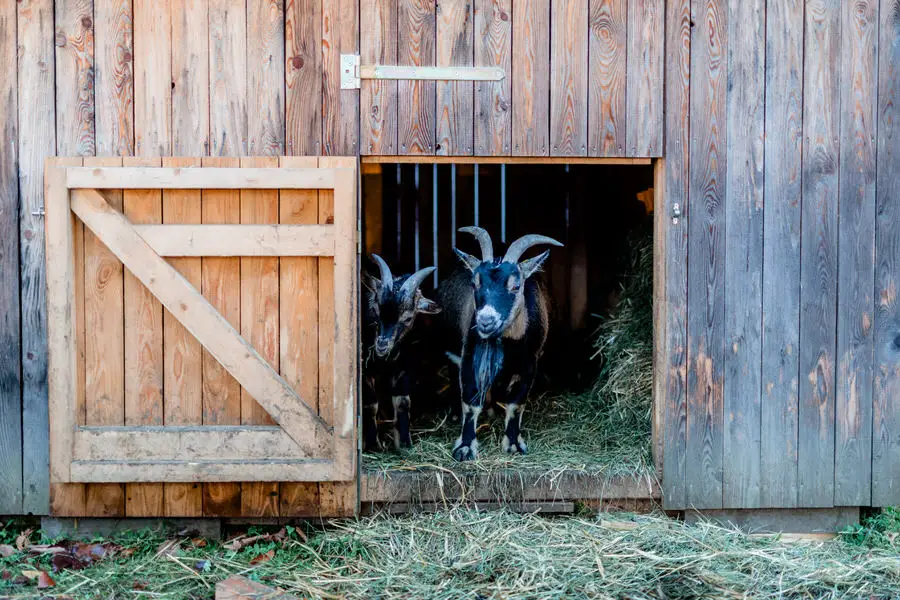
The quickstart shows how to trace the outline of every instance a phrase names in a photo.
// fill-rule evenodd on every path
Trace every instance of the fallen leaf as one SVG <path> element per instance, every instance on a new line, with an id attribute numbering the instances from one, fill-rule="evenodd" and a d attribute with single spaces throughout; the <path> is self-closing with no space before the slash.
<path id="1" fill-rule="evenodd" d="M 61 546 L 57 545 L 41 544 L 43 545 L 32 545 L 28 547 L 28 552 L 34 554 L 54 554 L 67 552 L 67 549 Z"/>
<path id="2" fill-rule="evenodd" d="M 192 545 L 197 548 L 202 548 L 207 546 L 207 541 L 203 538 L 193 538 L 191 541 Z"/>
<path id="3" fill-rule="evenodd" d="M 0 557 L 7 558 L 11 556 L 18 551 L 12 546 L 4 544 L 0 544 Z"/>
<path id="4" fill-rule="evenodd" d="M 33 528 L 27 529 L 18 536 L 17 537 L 15 542 L 16 546 L 19 550 L 23 550 L 30 545 L 29 537 L 33 532 Z"/>
<path id="5" fill-rule="evenodd" d="M 29 579 L 35 579 L 39 577 L 41 573 L 41 571 L 31 570 L 22 570 L 21 575 Z"/>
<path id="6" fill-rule="evenodd" d="M 24 585 L 29 583 L 30 579 L 27 577 L 23 575 L 19 575 L 14 578 L 12 582 L 15 585 Z"/>
<path id="7" fill-rule="evenodd" d="M 0 574 L 0 579 L 4 580 L 8 580 L 12 578 L 12 575 L 10 571 L 4 569 Z"/>
<path id="8" fill-rule="evenodd" d="M 63 553 L 53 555 L 51 562 L 54 572 L 58 572 L 64 570 L 80 570 L 90 566 L 90 561 L 85 559 L 81 559 L 70 554 Z"/>
<path id="9" fill-rule="evenodd" d="M 56 586 L 56 582 L 51 578 L 49 574 L 45 572 L 41 572 L 38 578 L 38 589 L 45 589 Z"/>
<path id="10" fill-rule="evenodd" d="M 250 565 L 256 565 L 264 563 L 269 561 L 273 558 L 275 554 L 275 550 L 274 549 L 262 554 L 255 557 L 250 561 Z"/>
<path id="11" fill-rule="evenodd" d="M 126 558 L 130 557 L 136 552 L 136 548 L 125 548 L 120 552 L 120 556 Z"/>
<path id="12" fill-rule="evenodd" d="M 145 582 L 135 581 L 132 585 L 132 589 L 135 590 L 144 590 L 147 588 L 147 584 Z"/>

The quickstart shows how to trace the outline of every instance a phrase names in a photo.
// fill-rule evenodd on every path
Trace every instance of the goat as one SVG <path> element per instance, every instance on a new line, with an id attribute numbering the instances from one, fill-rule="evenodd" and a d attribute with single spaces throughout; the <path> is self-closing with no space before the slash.
<path id="1" fill-rule="evenodd" d="M 371 256 L 380 269 L 380 279 L 364 273 L 363 280 L 368 292 L 364 315 L 363 341 L 367 354 L 363 394 L 363 432 L 364 450 L 371 451 L 378 447 L 377 417 L 379 406 L 389 393 L 391 397 L 393 413 L 393 438 L 396 449 L 412 446 L 409 426 L 410 394 L 417 357 L 412 346 L 414 342 L 408 334 L 413 328 L 417 314 L 436 314 L 441 311 L 436 303 L 424 297 L 419 288 L 436 267 L 423 268 L 410 275 L 394 277 L 385 261 L 375 253 Z"/>
<path id="2" fill-rule="evenodd" d="M 458 360 L 462 406 L 462 431 L 453 448 L 453 457 L 461 461 L 477 458 L 478 446 L 476 435 L 477 423 L 489 393 L 493 403 L 506 408 L 503 450 L 509 453 L 527 453 L 527 446 L 521 434 L 521 422 L 525 402 L 535 378 L 537 367 L 549 330 L 549 297 L 539 278 L 533 278 L 549 255 L 549 249 L 531 259 L 519 261 L 523 253 L 532 246 L 542 244 L 562 246 L 560 242 L 548 237 L 534 234 L 523 236 L 511 244 L 502 259 L 494 259 L 492 241 L 486 230 L 476 227 L 464 227 L 459 231 L 472 234 L 480 244 L 482 255 L 480 259 L 453 248 L 463 266 L 441 284 L 437 293 L 445 324 L 456 333 L 456 338 L 461 344 Z M 454 353 L 447 353 L 455 363 Z"/>

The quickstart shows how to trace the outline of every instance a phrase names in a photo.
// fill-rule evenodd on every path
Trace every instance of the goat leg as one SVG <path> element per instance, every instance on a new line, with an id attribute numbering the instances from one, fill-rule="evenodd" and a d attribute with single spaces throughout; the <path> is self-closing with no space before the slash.
<path id="1" fill-rule="evenodd" d="M 480 393 L 476 385 L 471 356 L 465 356 L 461 370 L 462 406 L 462 431 L 453 448 L 453 455 L 456 460 L 463 461 L 476 459 L 478 454 L 478 442 L 476 436 L 478 421 L 483 405 L 484 394 Z"/>
<path id="2" fill-rule="evenodd" d="M 363 387 L 363 450 L 366 452 L 373 452 L 379 450 L 377 423 L 378 404 L 377 395 L 370 384 Z"/>
<path id="3" fill-rule="evenodd" d="M 524 410 L 524 405 L 533 382 L 536 369 L 531 364 L 524 374 L 511 377 L 507 390 L 505 422 L 505 432 L 502 444 L 503 451 L 512 454 L 519 453 L 523 454 L 527 453 L 527 446 L 521 433 L 521 423 Z"/>
<path id="4" fill-rule="evenodd" d="M 394 448 L 399 451 L 402 448 L 407 448 L 411 447 L 410 423 L 410 394 L 411 382 L 408 373 L 404 370 L 399 373 L 393 380 L 392 393 L 392 401 L 394 412 L 393 430 Z"/>

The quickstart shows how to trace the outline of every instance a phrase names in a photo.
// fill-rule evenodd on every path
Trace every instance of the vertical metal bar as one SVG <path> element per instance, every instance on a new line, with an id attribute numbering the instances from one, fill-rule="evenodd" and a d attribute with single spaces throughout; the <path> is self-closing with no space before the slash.
<path id="1" fill-rule="evenodd" d="M 438 165 L 433 163 L 432 184 L 432 213 L 433 217 L 432 224 L 432 258 L 435 269 L 433 273 L 433 284 L 436 288 L 438 284 L 438 193 Z"/>
<path id="2" fill-rule="evenodd" d="M 414 242 L 414 265 L 416 272 L 420 267 L 420 201 L 421 197 L 420 192 L 420 165 L 416 163 L 414 170 L 415 204 L 414 219 L 415 219 Z"/>
<path id="3" fill-rule="evenodd" d="M 571 181 L 569 176 L 570 170 L 570 165 L 566 163 L 565 168 L 566 177 L 565 190 L 565 218 L 566 240 L 568 241 L 570 222 L 570 191 Z"/>
<path id="4" fill-rule="evenodd" d="M 399 261 L 401 256 L 402 244 L 402 220 L 401 216 L 402 212 L 402 197 L 403 193 L 402 186 L 401 165 L 397 163 L 396 168 L 397 197 L 396 198 L 396 253 L 395 260 Z"/>
<path id="5" fill-rule="evenodd" d="M 506 244 L 506 227 L 507 223 L 506 212 L 506 164 L 502 164 L 501 167 L 501 242 Z"/>
<path id="6" fill-rule="evenodd" d="M 474 166 L 474 226 L 479 226 L 480 206 L 479 183 L 479 166 L 476 162 Z"/>
<path id="7" fill-rule="evenodd" d="M 456 209 L 456 187 L 457 181 L 456 164 L 451 164 L 451 247 L 456 247 L 457 220 Z"/>

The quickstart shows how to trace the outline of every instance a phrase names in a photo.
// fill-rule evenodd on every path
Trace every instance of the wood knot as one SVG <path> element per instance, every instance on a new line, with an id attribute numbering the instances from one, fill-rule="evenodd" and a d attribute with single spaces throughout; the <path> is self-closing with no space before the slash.
<path id="1" fill-rule="evenodd" d="M 123 55 L 123 60 L 126 62 L 131 62 L 132 60 L 132 56 L 131 52 L 127 51 L 125 51 Z"/>
<path id="2" fill-rule="evenodd" d="M 57 31 L 55 38 L 55 45 L 61 48 L 66 46 L 66 34 L 61 31 Z"/>
<path id="3" fill-rule="evenodd" d="M 84 29 L 90 29 L 93 25 L 91 17 L 85 16 L 81 18 L 81 23 Z"/>
<path id="4" fill-rule="evenodd" d="M 333 216 L 328 216 L 326 219 L 326 224 L 334 224 L 334 216 L 332 215 Z"/>
<path id="5" fill-rule="evenodd" d="M 304 65 L 304 61 L 302 57 L 300 56 L 294 56 L 292 59 L 292 64 L 293 68 L 298 70 L 302 68 Z"/>
<path id="6" fill-rule="evenodd" d="M 507 12 L 503 11 L 501 11 L 499 16 L 501 20 L 505 22 L 509 20 L 509 17 Z"/>

